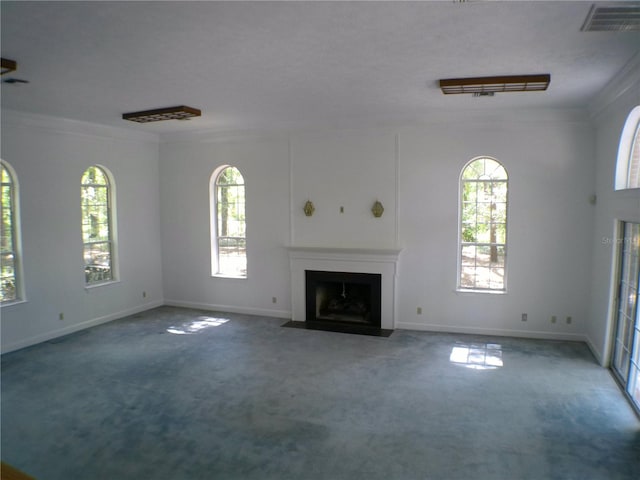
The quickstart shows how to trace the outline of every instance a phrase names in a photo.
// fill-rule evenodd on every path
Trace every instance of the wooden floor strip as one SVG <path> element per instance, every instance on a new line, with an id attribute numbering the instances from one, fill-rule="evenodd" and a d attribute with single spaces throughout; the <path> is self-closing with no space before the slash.
<path id="1" fill-rule="evenodd" d="M 0 480 L 36 480 L 35 478 L 24 473 L 4 462 L 0 462 Z"/>

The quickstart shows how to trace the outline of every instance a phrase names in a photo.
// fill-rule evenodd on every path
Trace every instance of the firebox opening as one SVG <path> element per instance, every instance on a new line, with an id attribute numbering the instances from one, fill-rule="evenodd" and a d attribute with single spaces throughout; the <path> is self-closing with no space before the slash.
<path id="1" fill-rule="evenodd" d="M 375 274 L 340 272 L 306 271 L 306 322 L 334 322 L 375 327 L 379 328 L 381 324 L 381 275 Z"/>

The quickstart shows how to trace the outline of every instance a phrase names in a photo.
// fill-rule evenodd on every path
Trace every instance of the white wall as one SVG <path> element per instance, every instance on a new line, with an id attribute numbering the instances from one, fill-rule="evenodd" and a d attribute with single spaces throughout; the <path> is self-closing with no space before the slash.
<path id="1" fill-rule="evenodd" d="M 1 155 L 15 170 L 19 181 L 26 302 L 2 307 L 1 314 L 2 348 L 4 352 L 36 343 L 161 304 L 163 300 L 159 226 L 158 147 L 156 137 L 82 123 L 3 111 Z M 112 173 L 116 186 L 119 282 L 85 290 L 80 219 L 80 180 L 84 170 L 94 164 L 104 165 Z M 64 313 L 64 320 L 59 320 L 59 313 Z"/>
<path id="2" fill-rule="evenodd" d="M 620 137 L 627 116 L 634 107 L 640 105 L 640 56 L 635 64 L 628 68 L 624 75 L 615 80 L 594 103 L 597 146 L 596 153 L 597 165 L 596 188 L 598 198 L 594 230 L 592 235 L 593 251 L 592 261 L 593 271 L 589 322 L 587 326 L 587 334 L 591 348 L 602 363 L 608 366 L 612 342 L 613 317 L 615 310 L 613 299 L 616 284 L 613 280 L 617 264 L 616 253 L 619 247 L 614 234 L 615 225 L 619 221 L 640 222 L 640 189 L 614 191 L 614 182 L 617 154 Z"/>
<path id="3" fill-rule="evenodd" d="M 298 246 L 393 248 L 397 243 L 397 136 L 394 131 L 382 130 L 347 130 L 312 134 L 299 134 L 291 137 L 292 217 L 292 227 L 291 244 Z M 306 217 L 302 208 L 307 200 L 312 200 L 316 209 L 312 217 Z M 384 214 L 377 219 L 370 210 L 377 200 L 384 206 Z"/>
<path id="4" fill-rule="evenodd" d="M 2 156 L 16 168 L 21 188 L 27 303 L 2 308 L 2 344 L 5 351 L 162 303 L 283 317 L 291 315 L 291 285 L 287 245 L 402 249 L 399 266 L 397 327 L 557 338 L 583 339 L 587 331 L 596 345 L 602 328 L 589 315 L 592 270 L 590 258 L 605 265 L 608 260 L 594 253 L 594 208 L 589 202 L 595 183 L 594 130 L 585 111 L 542 111 L 440 116 L 431 123 L 393 128 L 297 133 L 286 136 L 216 136 L 204 134 L 177 134 L 165 137 L 158 147 L 156 139 L 64 120 L 30 121 L 3 119 Z M 491 155 L 503 162 L 509 174 L 508 291 L 504 296 L 455 293 L 459 173 L 465 163 L 477 155 Z M 121 283 L 89 290 L 84 289 L 79 225 L 79 179 L 86 166 L 97 163 L 107 166 L 116 179 Z M 247 192 L 248 279 L 214 278 L 210 271 L 209 179 L 216 167 L 228 164 L 238 167 L 245 177 Z M 370 210 L 375 199 L 381 201 L 386 209 L 382 218 L 374 218 Z M 316 205 L 315 215 L 306 218 L 301 209 L 308 198 Z M 528 313 L 528 322 L 520 321 L 521 313 Z M 550 324 L 551 314 L 558 316 L 557 324 Z M 565 316 L 572 316 L 572 325 L 565 324 Z"/>
<path id="5" fill-rule="evenodd" d="M 546 111 L 530 111 L 471 117 L 452 118 L 434 125 L 402 129 L 399 138 L 400 173 L 400 213 L 399 222 L 402 251 L 399 284 L 399 326 L 406 328 L 470 332 L 549 338 L 582 339 L 588 314 L 588 305 L 593 207 L 589 202 L 594 183 L 593 132 L 584 112 Z M 456 293 L 456 272 L 459 175 L 466 162 L 480 155 L 492 156 L 504 164 L 509 176 L 507 271 L 507 294 Z M 522 313 L 528 313 L 528 322 L 521 321 Z M 551 315 L 557 316 L 557 323 L 551 324 Z M 566 324 L 566 316 L 572 316 L 572 324 Z M 417 315 L 417 307 L 422 307 L 423 314 Z"/>
<path id="6" fill-rule="evenodd" d="M 162 143 L 160 150 L 160 171 L 163 266 L 165 299 L 169 304 L 283 317 L 290 316 L 290 294 L 288 258 L 286 247 L 289 240 L 289 193 L 290 189 L 288 143 L 280 139 L 243 138 L 239 139 L 195 139 Z M 238 168 L 244 176 L 246 192 L 247 248 L 247 279 L 216 278 L 211 276 L 209 185 L 211 175 L 220 165 L 232 165 Z M 274 296 L 277 303 L 271 302 Z"/>
<path id="7" fill-rule="evenodd" d="M 443 330 L 552 338 L 584 339 L 589 303 L 593 217 L 594 206 L 588 201 L 594 192 L 594 131 L 585 111 L 548 110 L 452 116 L 429 124 L 401 128 L 349 130 L 293 134 L 286 138 L 270 140 L 220 140 L 197 137 L 197 141 L 170 141 L 161 146 L 161 184 L 165 294 L 170 303 L 287 316 L 290 308 L 289 267 L 284 246 L 387 248 L 401 247 L 398 286 L 399 315 L 395 326 L 402 328 Z M 509 174 L 508 290 L 506 294 L 456 294 L 458 194 L 459 173 L 467 161 L 478 155 L 491 155 L 503 162 Z M 210 278 L 208 180 L 215 168 L 226 163 L 238 166 L 246 177 L 248 202 L 249 278 L 245 280 Z M 374 218 L 370 209 L 376 199 L 386 208 L 382 218 Z M 310 199 L 317 209 L 311 218 L 304 215 L 302 207 Z M 270 304 L 272 295 L 285 300 L 277 305 Z M 528 313 L 528 322 L 521 322 L 521 313 Z M 559 318 L 556 324 L 550 322 L 552 314 Z"/>

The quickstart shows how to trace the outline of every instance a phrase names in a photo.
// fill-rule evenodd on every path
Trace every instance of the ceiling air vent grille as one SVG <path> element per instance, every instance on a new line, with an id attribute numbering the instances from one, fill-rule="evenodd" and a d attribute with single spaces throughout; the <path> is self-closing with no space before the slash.
<path id="1" fill-rule="evenodd" d="M 607 4 L 593 4 L 580 31 L 614 31 L 619 32 L 640 31 L 640 2 L 633 2 L 617 3 Z"/>

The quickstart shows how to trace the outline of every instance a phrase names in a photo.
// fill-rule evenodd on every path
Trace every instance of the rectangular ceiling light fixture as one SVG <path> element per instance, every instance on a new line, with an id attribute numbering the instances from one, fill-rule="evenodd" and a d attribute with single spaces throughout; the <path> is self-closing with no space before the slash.
<path id="1" fill-rule="evenodd" d="M 440 79 L 439 84 L 441 89 L 444 94 L 485 94 L 499 92 L 512 92 L 541 91 L 546 90 L 550 82 L 550 74 L 538 74 L 534 75 L 524 75 L 504 76 L 482 77 L 447 79 Z"/>
<path id="2" fill-rule="evenodd" d="M 123 119 L 141 123 L 145 123 L 168 120 L 187 120 L 191 118 L 201 116 L 201 111 L 198 109 L 186 106 L 177 106 L 175 107 L 171 107 L 151 110 L 127 113 L 122 115 Z"/>
<path id="3" fill-rule="evenodd" d="M 2 58 L 0 58 L 1 63 L 1 67 L 0 74 L 3 75 L 10 72 L 15 71 L 17 68 L 17 62 L 13 60 Z"/>
<path id="4" fill-rule="evenodd" d="M 616 2 L 601 4 L 593 4 L 589 12 L 580 31 L 613 31 L 617 32 L 640 31 L 640 2 L 633 1 L 631 2 Z"/>

